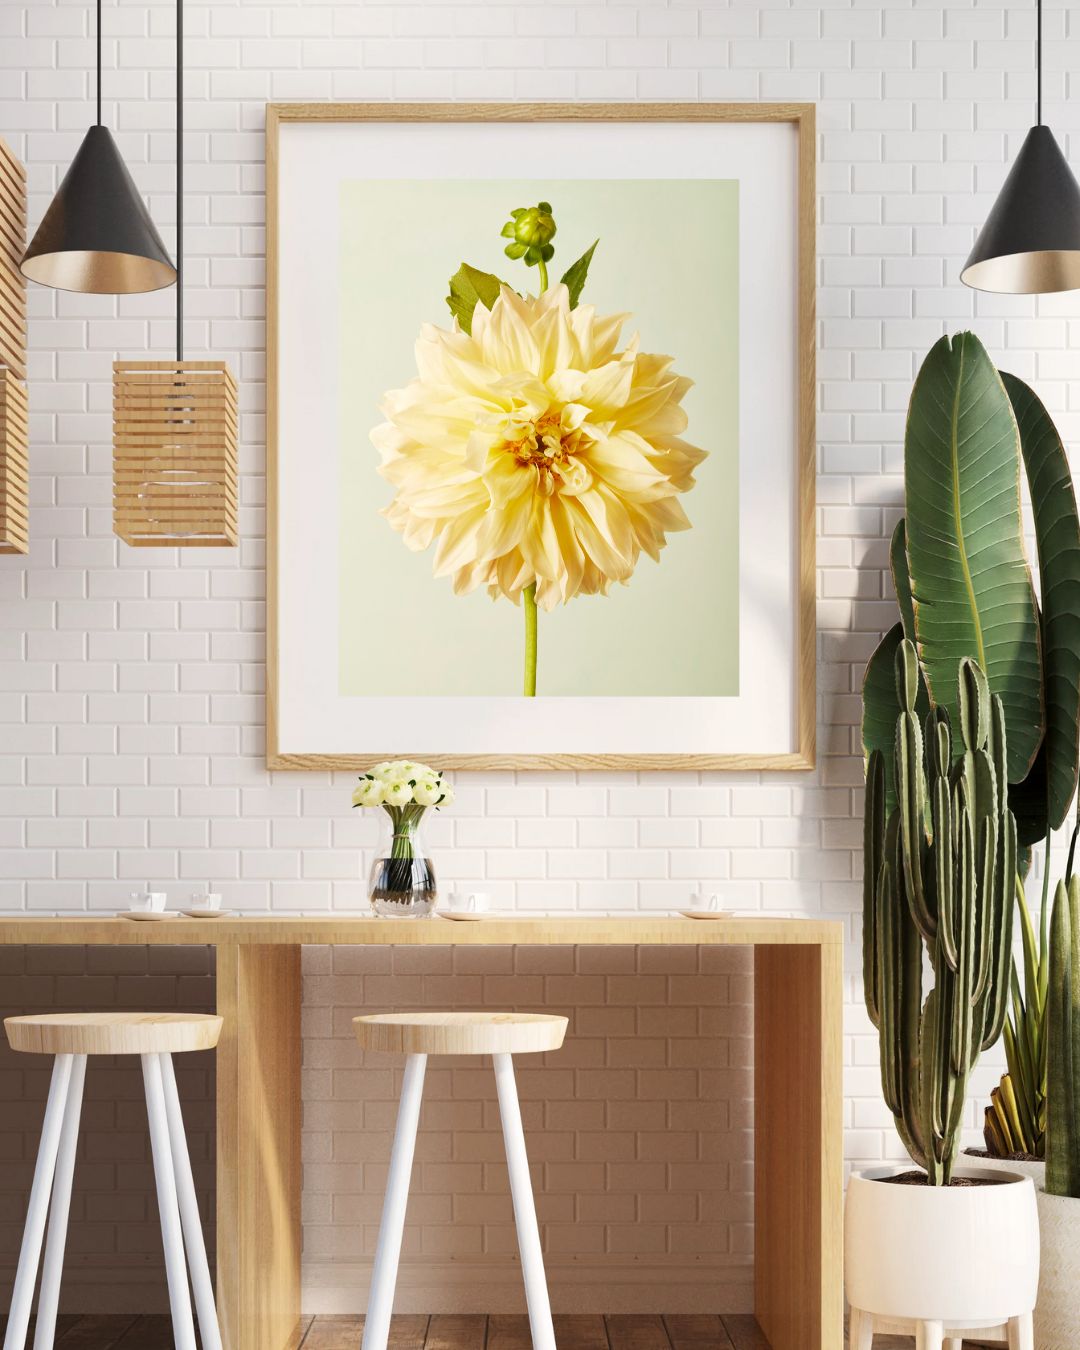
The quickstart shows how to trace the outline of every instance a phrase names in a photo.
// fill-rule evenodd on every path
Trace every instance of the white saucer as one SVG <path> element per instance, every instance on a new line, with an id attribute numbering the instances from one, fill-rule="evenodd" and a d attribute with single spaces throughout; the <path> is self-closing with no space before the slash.
<path id="1" fill-rule="evenodd" d="M 474 922 L 495 916 L 491 911 L 440 910 L 437 913 L 443 918 L 454 921 Z"/>
<path id="2" fill-rule="evenodd" d="M 226 909 L 220 909 L 192 908 L 179 911 L 182 915 L 196 919 L 214 919 L 231 915 L 233 911 Z"/>
<path id="3" fill-rule="evenodd" d="M 176 917 L 174 913 L 166 911 L 138 911 L 130 910 L 117 912 L 116 917 L 125 918 L 137 921 L 160 921 Z"/>
<path id="4" fill-rule="evenodd" d="M 703 920 L 718 920 L 733 917 L 730 911 L 720 910 L 684 909 L 677 912 L 684 917 Z"/>

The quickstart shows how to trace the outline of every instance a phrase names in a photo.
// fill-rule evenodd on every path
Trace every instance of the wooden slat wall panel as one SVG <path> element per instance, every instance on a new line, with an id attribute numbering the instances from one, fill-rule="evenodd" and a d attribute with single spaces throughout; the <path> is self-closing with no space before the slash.
<path id="1" fill-rule="evenodd" d="M 26 387 L 10 369 L 0 366 L 0 554 L 25 554 L 29 551 L 28 404 Z"/>
<path id="2" fill-rule="evenodd" d="M 226 365 L 219 362 L 183 362 L 119 361 L 114 364 L 114 531 L 132 546 L 235 546 L 238 542 L 237 432 L 238 412 L 236 383 Z"/>
<path id="3" fill-rule="evenodd" d="M 28 409 L 26 387 L 26 315 L 25 282 L 19 269 L 26 239 L 26 204 L 25 169 L 0 137 L 0 554 L 28 553 L 29 543 L 28 495 Z"/>
<path id="4" fill-rule="evenodd" d="M 8 368 L 19 381 L 26 379 L 26 316 L 25 283 L 18 267 L 26 246 L 26 201 L 25 170 L 0 136 L 0 365 Z"/>

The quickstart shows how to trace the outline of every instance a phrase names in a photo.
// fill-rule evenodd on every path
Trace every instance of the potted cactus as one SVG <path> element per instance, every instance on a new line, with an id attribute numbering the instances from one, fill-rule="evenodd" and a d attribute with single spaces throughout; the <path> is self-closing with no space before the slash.
<path id="1" fill-rule="evenodd" d="M 940 1347 L 945 1336 L 972 1328 L 997 1328 L 1018 1346 L 1030 1335 L 1039 1269 L 1038 1227 L 1033 1182 L 1020 1174 L 957 1166 L 967 1083 L 980 1053 L 999 1037 L 1005 1016 L 1009 982 L 1017 833 L 1007 794 L 1007 738 L 1004 706 L 976 662 L 964 657 L 958 664 L 956 748 L 952 720 L 944 707 L 930 705 L 920 719 L 920 667 L 914 644 L 903 638 L 895 655 L 897 718 L 890 766 L 882 749 L 871 750 L 867 770 L 864 877 L 864 993 L 869 1016 L 878 1030 L 883 1093 L 903 1142 L 918 1170 L 881 1168 L 851 1178 L 845 1219 L 845 1278 L 851 1312 L 851 1350 L 868 1350 L 875 1330 L 917 1329 L 920 1345 Z M 924 1001 L 925 966 L 933 981 Z"/>

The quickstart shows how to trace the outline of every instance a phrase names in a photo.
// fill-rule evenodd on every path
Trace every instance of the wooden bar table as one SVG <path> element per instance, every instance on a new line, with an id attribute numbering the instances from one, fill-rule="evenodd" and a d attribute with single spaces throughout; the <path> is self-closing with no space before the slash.
<path id="1" fill-rule="evenodd" d="M 305 945 L 749 945 L 754 947 L 755 1061 L 755 1313 L 773 1350 L 842 1350 L 842 923 L 754 916 L 699 921 L 680 917 L 493 917 L 477 923 L 396 920 L 354 916 L 181 918 L 146 923 L 117 918 L 0 916 L 0 945 L 206 945 L 217 950 L 217 1009 L 226 1021 L 217 1053 L 217 1212 L 218 1298 L 225 1350 L 293 1350 L 300 1321 L 301 1224 L 300 1220 L 301 948 Z"/>

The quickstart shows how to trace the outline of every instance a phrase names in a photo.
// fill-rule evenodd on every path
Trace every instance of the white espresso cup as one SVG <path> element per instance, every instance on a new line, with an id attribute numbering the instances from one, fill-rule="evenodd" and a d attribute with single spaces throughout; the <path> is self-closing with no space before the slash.
<path id="1" fill-rule="evenodd" d="M 490 909 L 490 895 L 482 892 L 476 892 L 465 895 L 457 892 L 450 895 L 450 909 L 461 912 L 485 912 Z"/>
<path id="2" fill-rule="evenodd" d="M 222 898 L 221 893 L 192 893 L 190 907 L 194 909 L 213 911 L 221 910 Z"/>
<path id="3" fill-rule="evenodd" d="M 691 908 L 696 911 L 717 912 L 722 909 L 722 897 L 718 894 L 707 895 L 700 893 L 694 893 L 691 897 Z"/>
<path id="4" fill-rule="evenodd" d="M 129 896 L 129 911 L 144 912 L 150 911 L 159 912 L 165 910 L 167 897 L 165 892 L 132 892 Z"/>

